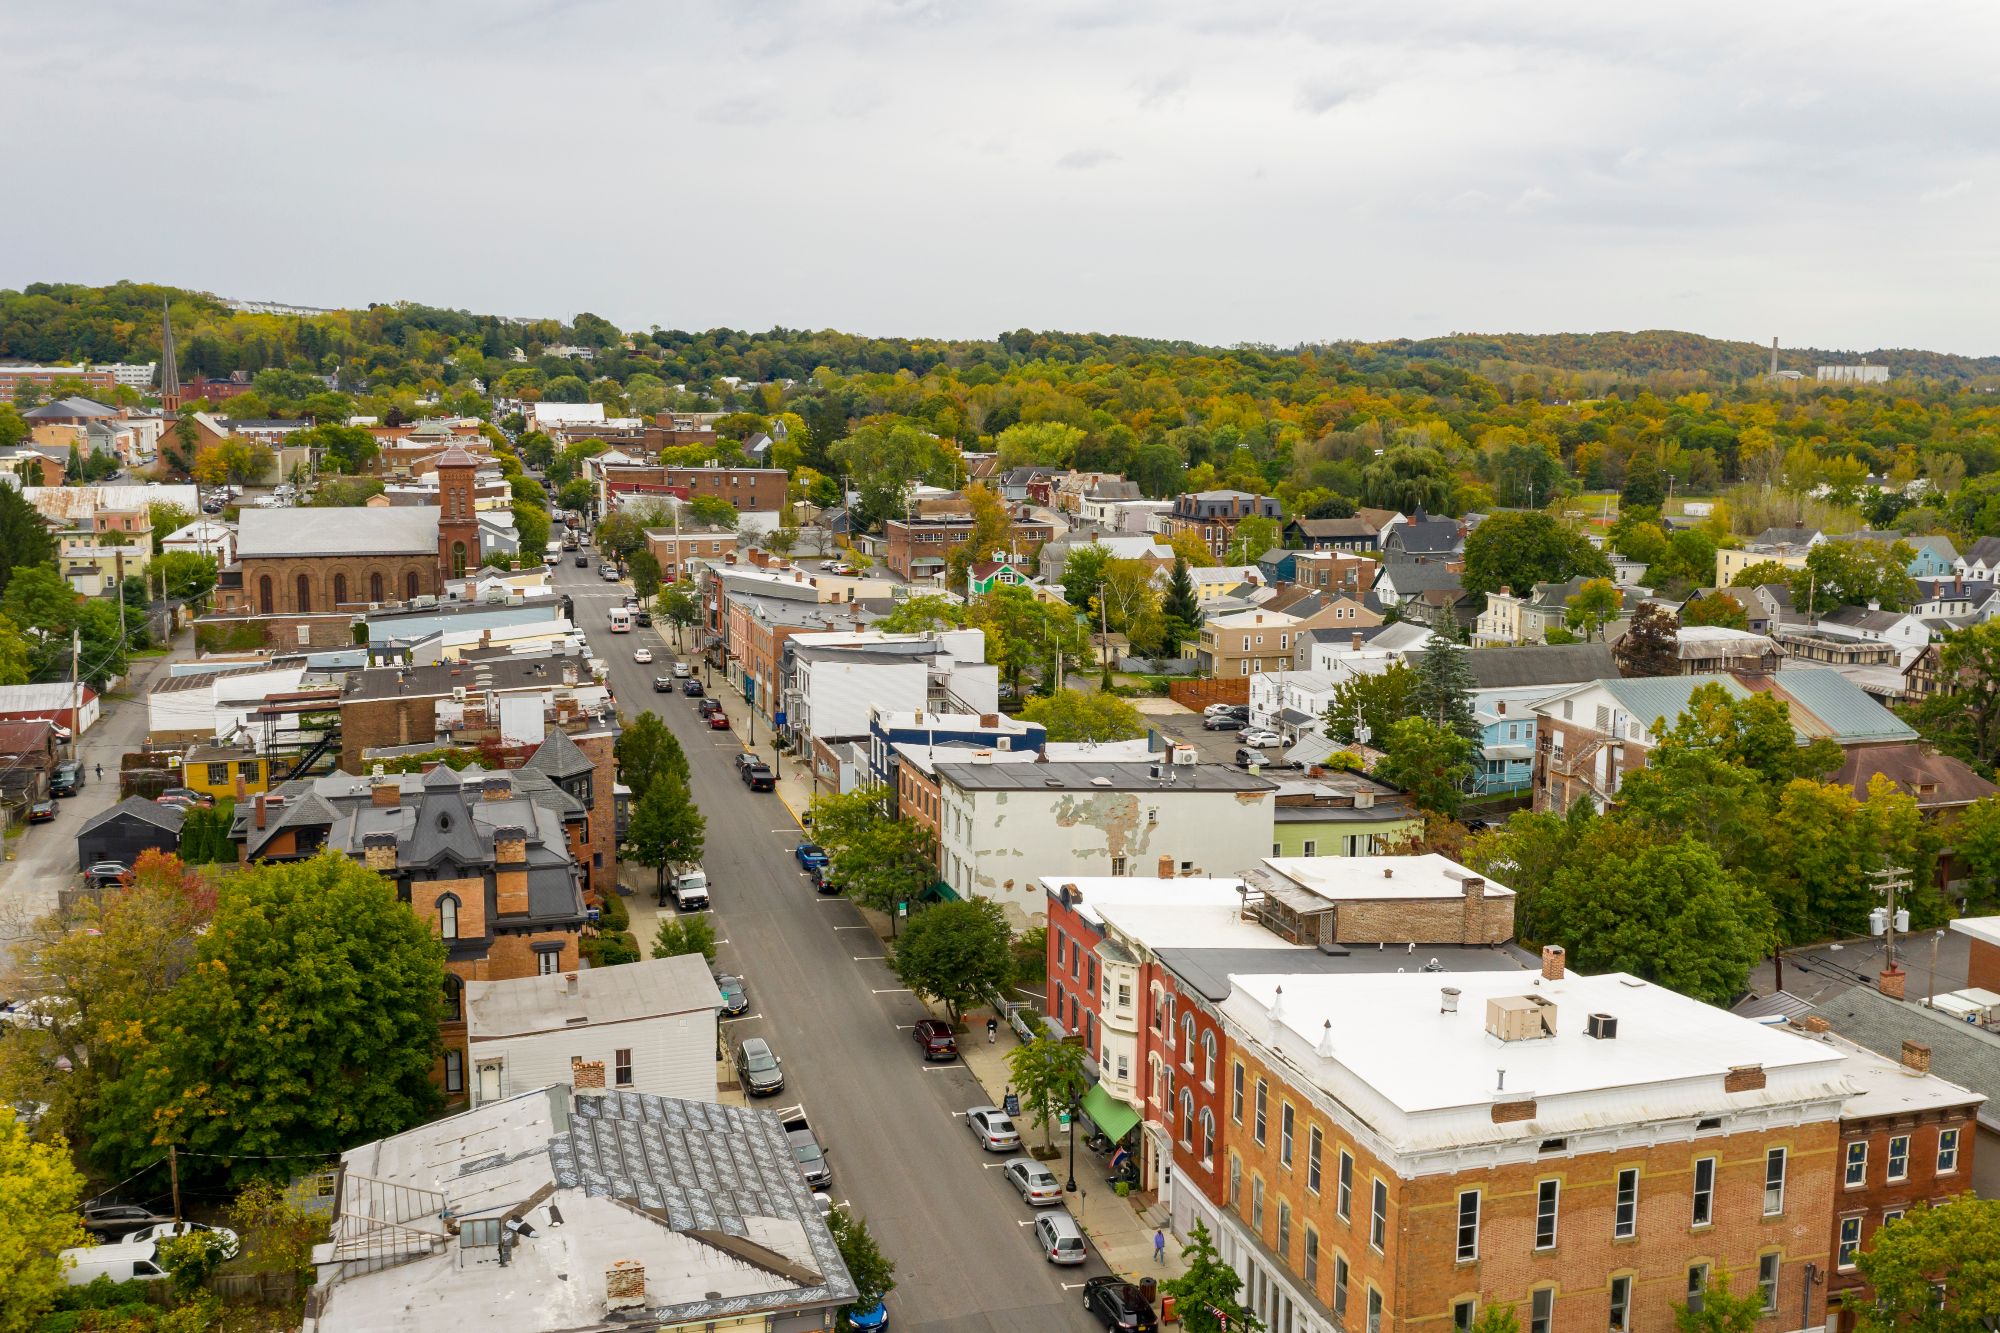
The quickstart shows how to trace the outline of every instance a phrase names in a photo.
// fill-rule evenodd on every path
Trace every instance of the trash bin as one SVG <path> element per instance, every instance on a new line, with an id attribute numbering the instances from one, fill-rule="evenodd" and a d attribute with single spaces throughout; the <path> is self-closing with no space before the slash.
<path id="1" fill-rule="evenodd" d="M 1170 1294 L 1162 1299 L 1160 1311 L 1160 1321 L 1164 1324 L 1178 1323 L 1176 1298 Z"/>
<path id="2" fill-rule="evenodd" d="M 1143 1300 L 1150 1306 L 1157 1304 L 1158 1297 L 1157 1286 L 1157 1279 L 1148 1276 L 1140 1278 L 1139 1286 Z"/>

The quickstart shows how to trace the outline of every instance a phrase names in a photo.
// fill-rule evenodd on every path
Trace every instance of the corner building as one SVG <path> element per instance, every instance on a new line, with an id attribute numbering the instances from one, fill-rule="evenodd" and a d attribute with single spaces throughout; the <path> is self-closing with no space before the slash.
<path id="1" fill-rule="evenodd" d="M 1237 975 L 1220 1010 L 1227 1040 L 1226 1151 L 1218 1248 L 1246 1279 L 1244 1298 L 1274 1332 L 1455 1333 L 1492 1303 L 1512 1304 L 1523 1333 L 1653 1333 L 1673 1328 L 1673 1306 L 1700 1297 L 1717 1274 L 1763 1299 L 1760 1333 L 1821 1327 L 1845 1080 L 1840 1052 L 1733 1016 L 1630 976 L 1566 974 L 1559 949 L 1550 949 L 1537 972 L 1448 972 L 1366 976 Z"/>

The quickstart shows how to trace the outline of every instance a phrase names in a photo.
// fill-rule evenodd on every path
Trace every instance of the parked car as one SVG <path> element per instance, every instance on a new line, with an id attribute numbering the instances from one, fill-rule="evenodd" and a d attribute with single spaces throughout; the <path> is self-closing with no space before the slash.
<path id="1" fill-rule="evenodd" d="M 1266 765 L 1267 759 L 1263 752 L 1257 749 L 1240 746 L 1234 751 L 1234 762 L 1237 766 L 1246 768 L 1255 765 Z"/>
<path id="2" fill-rule="evenodd" d="M 1007 1159 L 1003 1167 L 1003 1175 L 1020 1194 L 1024 1202 L 1032 1206 L 1047 1206 L 1062 1202 L 1063 1191 L 1055 1175 L 1043 1164 L 1027 1156 Z"/>
<path id="3" fill-rule="evenodd" d="M 1017 1151 L 1021 1146 L 1020 1134 L 1012 1121 L 1002 1109 L 989 1105 L 970 1107 L 965 1117 L 972 1134 L 985 1150 L 991 1152 Z"/>
<path id="4" fill-rule="evenodd" d="M 1204 717 L 1209 717 L 1234 715 L 1235 705 L 1226 703 L 1216 703 L 1207 706 L 1204 710 Z"/>
<path id="5" fill-rule="evenodd" d="M 126 1234 L 116 1243 L 125 1245 L 154 1244 L 171 1238 L 202 1232 L 213 1233 L 224 1242 L 224 1258 L 234 1258 L 240 1247 L 238 1235 L 228 1228 L 214 1226 L 192 1221 L 168 1221 L 151 1224 Z"/>
<path id="6" fill-rule="evenodd" d="M 650 664 L 653 660 L 653 655 L 649 647 L 641 646 L 634 650 L 633 661 L 638 664 Z"/>
<path id="7" fill-rule="evenodd" d="M 171 793 L 164 793 L 155 798 L 155 803 L 164 806 L 174 806 L 185 811 L 197 808 L 199 803 L 186 795 Z"/>
<path id="8" fill-rule="evenodd" d="M 691 668 L 688 663 L 677 661 L 672 665 L 672 675 L 676 678 L 685 679 L 691 676 Z"/>
<path id="9" fill-rule="evenodd" d="M 617 568 L 609 563 L 599 565 L 599 576 L 606 581 L 617 581 L 619 577 Z"/>
<path id="10" fill-rule="evenodd" d="M 703 696 L 697 704 L 697 716 L 704 719 L 712 712 L 719 711 L 722 707 L 720 700 Z"/>
<path id="11" fill-rule="evenodd" d="M 129 873 L 128 867 L 120 863 L 108 861 L 91 864 L 85 872 L 86 881 L 92 888 L 107 888 L 121 883 Z"/>
<path id="12" fill-rule="evenodd" d="M 71 760 L 60 763 L 52 771 L 50 779 L 50 793 L 57 797 L 75 796 L 85 783 L 86 779 L 84 767 L 80 761 Z"/>
<path id="13" fill-rule="evenodd" d="M 746 986 L 742 979 L 728 974 L 719 974 L 715 979 L 722 1001 L 722 1011 L 733 1016 L 747 1012 L 749 1005 Z"/>
<path id="14" fill-rule="evenodd" d="M 1212 731 L 1240 731 L 1246 726 L 1244 720 L 1228 713 L 1205 717 L 1203 724 L 1204 729 Z"/>
<path id="15" fill-rule="evenodd" d="M 634 623 L 641 627 L 651 627 L 653 623 L 653 618 L 649 610 L 639 609 L 634 611 Z"/>
<path id="16" fill-rule="evenodd" d="M 654 678 L 653 689 L 655 693 L 672 693 L 673 687 L 671 679 L 663 676 Z"/>
<path id="17" fill-rule="evenodd" d="M 775 776 L 769 766 L 760 760 L 743 767 L 740 774 L 743 782 L 754 792 L 764 792 L 773 791 L 775 786 Z"/>
<path id="18" fill-rule="evenodd" d="M 1283 744 L 1283 737 L 1277 733 L 1267 730 L 1246 730 L 1240 738 L 1243 744 L 1254 747 L 1265 748 Z"/>
<path id="19" fill-rule="evenodd" d="M 830 859 L 828 853 L 816 843 L 808 842 L 801 842 L 795 845 L 794 855 L 801 868 L 807 870 L 828 865 Z"/>
<path id="20" fill-rule="evenodd" d="M 761 1096 L 775 1094 L 783 1089 L 784 1082 L 780 1058 L 773 1053 L 767 1041 L 759 1037 L 750 1037 L 739 1043 L 735 1051 L 734 1064 L 739 1080 L 748 1095 Z"/>
<path id="21" fill-rule="evenodd" d="M 825 895 L 840 893 L 840 887 L 834 877 L 830 864 L 821 864 L 813 867 L 807 872 L 818 894 Z"/>
<path id="22" fill-rule="evenodd" d="M 913 1030 L 913 1038 L 922 1051 L 925 1060 L 948 1060 L 956 1058 L 957 1052 L 955 1037 L 949 1024 L 941 1019 L 925 1019 L 917 1022 Z"/>
<path id="23" fill-rule="evenodd" d="M 161 797 L 170 797 L 179 800 L 185 800 L 205 808 L 214 806 L 214 796 L 182 786 L 169 788 L 161 793 Z"/>
<path id="24" fill-rule="evenodd" d="M 1045 1211 L 1036 1218 L 1031 1229 L 1039 1248 L 1048 1262 L 1061 1265 L 1079 1265 L 1087 1262 L 1088 1256 L 1083 1235 L 1073 1218 L 1065 1211 Z"/>
<path id="25" fill-rule="evenodd" d="M 1098 1318 L 1105 1328 L 1127 1333 L 1157 1333 L 1158 1318 L 1139 1286 L 1116 1276 L 1101 1276 L 1086 1280 L 1083 1290 L 1084 1309 Z"/>
<path id="26" fill-rule="evenodd" d="M 694 698 L 704 698 L 704 690 L 700 680 L 690 678 L 683 679 L 681 687 L 682 693 L 685 697 Z"/>
<path id="27" fill-rule="evenodd" d="M 100 1276 L 116 1282 L 161 1280 L 168 1275 L 157 1261 L 156 1247 L 149 1244 L 128 1245 L 106 1244 L 61 1250 L 59 1257 L 63 1281 L 70 1286 L 87 1286 Z"/>
<path id="28" fill-rule="evenodd" d="M 824 1149 L 817 1140 L 802 1105 L 780 1110 L 781 1123 L 802 1176 L 810 1189 L 821 1190 L 831 1184 L 831 1171 Z"/>
<path id="29" fill-rule="evenodd" d="M 84 1229 L 102 1237 L 122 1236 L 137 1229 L 173 1221 L 170 1216 L 155 1213 L 151 1208 L 136 1204 L 96 1202 L 86 1205 L 81 1211 Z"/>
<path id="30" fill-rule="evenodd" d="M 711 730 L 726 730 L 730 728 L 729 717 L 719 708 L 708 714 L 708 725 Z"/>
<path id="31" fill-rule="evenodd" d="M 850 1310 L 847 1317 L 847 1323 L 850 1328 L 868 1333 L 876 1333 L 889 1327 L 889 1319 L 885 1302 L 879 1301 L 865 1310 Z"/>
<path id="32" fill-rule="evenodd" d="M 57 816 L 58 804 L 52 797 L 31 803 L 27 809 L 26 818 L 29 823 L 40 823 L 53 822 Z"/>

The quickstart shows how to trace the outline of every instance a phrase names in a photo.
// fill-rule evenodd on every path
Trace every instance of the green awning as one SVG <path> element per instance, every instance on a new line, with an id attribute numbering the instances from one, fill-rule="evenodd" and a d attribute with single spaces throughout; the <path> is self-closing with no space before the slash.
<path id="1" fill-rule="evenodd" d="M 1111 1095 L 1099 1084 L 1091 1087 L 1082 1097 L 1082 1106 L 1085 1113 L 1104 1134 L 1115 1142 L 1121 1140 L 1139 1121 L 1139 1114 L 1127 1104 Z"/>
<path id="2" fill-rule="evenodd" d="M 927 902 L 959 901 L 959 896 L 947 882 L 939 880 L 920 894 L 920 901 Z"/>

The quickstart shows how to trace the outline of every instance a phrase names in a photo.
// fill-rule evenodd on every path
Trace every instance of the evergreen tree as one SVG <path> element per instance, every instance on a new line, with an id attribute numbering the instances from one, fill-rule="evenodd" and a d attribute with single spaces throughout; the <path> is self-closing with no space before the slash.
<path id="1" fill-rule="evenodd" d="M 56 550 L 49 529 L 33 506 L 24 498 L 17 487 L 0 485 L 0 593 L 4 593 L 15 571 L 20 568 L 45 566 L 52 562 Z"/>
<path id="2" fill-rule="evenodd" d="M 1161 608 L 1166 627 L 1163 654 L 1170 655 L 1178 651 L 1179 645 L 1194 636 L 1202 622 L 1200 607 L 1186 558 L 1177 554 Z"/>
<path id="3" fill-rule="evenodd" d="M 1471 692 L 1476 686 L 1466 656 L 1467 650 L 1443 636 L 1433 636 L 1417 664 L 1411 702 L 1415 712 L 1433 725 L 1448 728 L 1468 740 L 1477 742 L 1482 734 L 1471 701 Z"/>

